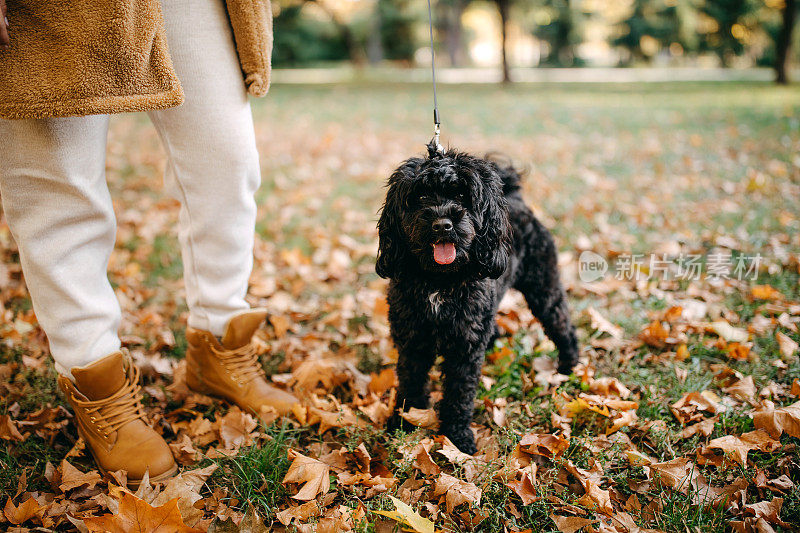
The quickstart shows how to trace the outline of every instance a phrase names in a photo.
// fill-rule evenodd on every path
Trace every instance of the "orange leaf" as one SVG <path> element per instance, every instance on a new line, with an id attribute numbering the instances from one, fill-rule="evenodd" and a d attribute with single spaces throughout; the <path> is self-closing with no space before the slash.
<path id="1" fill-rule="evenodd" d="M 769 300 L 778 300 L 783 298 L 783 294 L 771 286 L 767 284 L 763 285 L 756 285 L 751 288 L 751 294 L 754 299 Z"/>
<path id="2" fill-rule="evenodd" d="M 560 456 L 569 446 L 569 438 L 560 435 L 542 434 L 527 434 L 522 437 L 519 443 L 520 448 L 527 453 L 551 458 Z"/>
<path id="3" fill-rule="evenodd" d="M 597 521 L 597 520 L 586 518 L 571 516 L 562 516 L 553 514 L 549 517 L 555 522 L 556 526 L 561 533 L 574 533 L 584 527 Z"/>
<path id="4" fill-rule="evenodd" d="M 33 498 L 30 497 L 18 506 L 14 505 L 11 498 L 9 498 L 3 511 L 8 521 L 16 525 L 20 525 L 35 516 L 41 508 L 40 504 Z"/>
<path id="5" fill-rule="evenodd" d="M 746 345 L 736 342 L 730 342 L 725 349 L 727 354 L 730 359 L 739 360 L 747 360 L 749 356 L 750 352 L 750 347 Z"/>
<path id="6" fill-rule="evenodd" d="M 201 530 L 188 527 L 183 523 L 176 498 L 159 507 L 153 507 L 145 501 L 127 492 L 122 492 L 118 513 L 83 519 L 89 532 L 120 533 L 196 533 Z"/>
<path id="7" fill-rule="evenodd" d="M 394 369 L 390 368 L 385 368 L 380 373 L 371 375 L 371 379 L 369 385 L 369 390 L 375 394 L 380 395 L 387 390 L 396 386 L 398 382 Z"/>
<path id="8" fill-rule="evenodd" d="M 25 436 L 20 433 L 14 420 L 9 415 L 0 415 L 0 439 L 7 440 L 11 440 L 21 442 L 25 440 Z"/>
<path id="9" fill-rule="evenodd" d="M 660 321 L 653 321 L 648 326 L 643 329 L 639 335 L 640 339 L 647 344 L 653 347 L 660 348 L 664 347 L 669 336 L 668 330 L 664 327 Z"/>

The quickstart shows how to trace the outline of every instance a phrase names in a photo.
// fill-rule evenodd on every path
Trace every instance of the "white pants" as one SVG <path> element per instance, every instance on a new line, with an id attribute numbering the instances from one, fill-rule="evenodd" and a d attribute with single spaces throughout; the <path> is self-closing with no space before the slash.
<path id="1" fill-rule="evenodd" d="M 252 117 L 223 0 L 162 0 L 170 53 L 187 99 L 181 107 L 149 113 L 168 155 L 165 190 L 180 202 L 179 230 L 190 326 L 221 335 L 228 318 L 249 308 L 245 300 L 252 259 L 256 207 L 254 196 L 261 180 Z M 72 367 L 87 365 L 119 349 L 120 308 L 107 276 L 107 264 L 115 243 L 116 221 L 105 177 L 105 158 L 108 115 L 36 120 L 0 120 L 0 193 L 6 218 L 19 248 L 21 263 L 37 319 L 47 335 L 58 371 L 67 375 Z"/>

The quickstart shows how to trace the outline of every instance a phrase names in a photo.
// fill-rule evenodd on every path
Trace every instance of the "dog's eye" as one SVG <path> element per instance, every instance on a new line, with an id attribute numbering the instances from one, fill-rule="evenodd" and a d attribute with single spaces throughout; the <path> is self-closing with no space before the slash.
<path id="1" fill-rule="evenodd" d="M 466 194 L 462 192 L 457 192 L 455 196 L 455 199 L 460 202 L 463 202 L 466 198 Z"/>
<path id="2" fill-rule="evenodd" d="M 426 194 L 423 194 L 419 196 L 418 200 L 421 202 L 427 202 L 430 198 L 430 196 Z"/>

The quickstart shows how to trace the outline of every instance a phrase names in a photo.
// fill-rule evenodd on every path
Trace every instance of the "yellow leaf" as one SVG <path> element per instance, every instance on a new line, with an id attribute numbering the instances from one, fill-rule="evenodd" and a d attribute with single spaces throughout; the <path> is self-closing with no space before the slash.
<path id="1" fill-rule="evenodd" d="M 414 533 L 434 533 L 434 524 L 429 520 L 421 516 L 417 513 L 408 505 L 394 497 L 390 496 L 389 497 L 397 509 L 393 511 L 372 511 L 376 513 L 394 520 L 410 528 Z"/>
<path id="2" fill-rule="evenodd" d="M 748 339 L 748 334 L 745 330 L 731 326 L 728 322 L 722 320 L 711 323 L 711 328 L 718 336 L 729 342 L 746 342 Z"/>
<path id="3" fill-rule="evenodd" d="M 568 403 L 564 406 L 573 416 L 587 410 L 595 412 L 606 417 L 610 416 L 609 410 L 604 406 L 596 406 L 592 405 L 582 398 L 578 398 Z"/>

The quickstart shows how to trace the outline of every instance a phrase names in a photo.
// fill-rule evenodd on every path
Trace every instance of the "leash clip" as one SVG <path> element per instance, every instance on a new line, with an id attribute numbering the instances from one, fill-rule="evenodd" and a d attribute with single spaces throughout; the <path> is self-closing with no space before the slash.
<path id="1" fill-rule="evenodd" d="M 444 149 L 440 142 L 440 126 L 437 122 L 435 125 L 433 142 L 435 146 L 437 152 L 441 154 L 444 153 Z"/>

